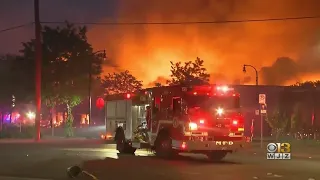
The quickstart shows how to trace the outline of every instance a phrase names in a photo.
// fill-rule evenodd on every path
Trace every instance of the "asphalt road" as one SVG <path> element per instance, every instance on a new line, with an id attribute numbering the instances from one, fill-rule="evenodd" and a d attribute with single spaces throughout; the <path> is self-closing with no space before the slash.
<path id="1" fill-rule="evenodd" d="M 194 155 L 184 156 L 174 160 L 164 160 L 154 157 L 152 153 L 145 151 L 137 151 L 136 156 L 124 155 L 118 155 L 114 145 L 108 144 L 102 144 L 97 140 L 70 140 L 68 141 L 54 141 L 39 143 L 23 142 L 9 143 L 0 142 L 0 180 L 4 179 L 9 180 L 19 180 L 11 177 L 37 178 L 50 179 L 66 179 L 66 168 L 72 165 L 80 165 L 86 170 L 104 180 L 123 180 L 127 179 L 138 180 L 192 180 L 196 179 L 207 180 L 238 180 L 261 179 L 296 180 L 320 179 L 320 159 L 314 159 L 294 157 L 292 160 L 267 160 L 265 155 L 248 151 L 244 151 L 229 155 L 222 163 L 213 163 L 208 161 L 204 156 Z"/>

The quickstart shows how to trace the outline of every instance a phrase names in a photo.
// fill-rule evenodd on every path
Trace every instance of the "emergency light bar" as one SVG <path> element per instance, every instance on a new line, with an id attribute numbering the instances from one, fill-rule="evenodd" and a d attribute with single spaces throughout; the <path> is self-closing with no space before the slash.
<path id="1" fill-rule="evenodd" d="M 224 112 L 224 110 L 222 108 L 218 108 L 217 110 L 216 108 L 216 112 L 218 115 L 222 115 Z"/>
<path id="2" fill-rule="evenodd" d="M 234 88 L 230 88 L 227 86 L 219 86 L 216 88 L 218 91 L 222 91 L 225 92 L 234 90 Z"/>
<path id="3" fill-rule="evenodd" d="M 234 88 L 231 88 L 225 85 L 219 86 L 205 85 L 203 86 L 196 86 L 192 87 L 191 92 L 189 92 L 196 96 L 199 95 L 206 95 L 210 96 L 222 95 L 227 94 L 228 96 L 230 91 L 230 93 L 234 91 Z M 232 96 L 236 96 L 238 94 L 235 94 Z"/>

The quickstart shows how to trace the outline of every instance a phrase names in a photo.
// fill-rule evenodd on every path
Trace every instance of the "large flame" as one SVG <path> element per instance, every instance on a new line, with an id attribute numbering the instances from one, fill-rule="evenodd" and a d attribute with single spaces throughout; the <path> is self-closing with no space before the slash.
<path id="1" fill-rule="evenodd" d="M 195 60 L 197 56 L 205 61 L 205 66 L 211 74 L 211 81 L 217 83 L 232 83 L 247 84 L 254 83 L 254 71 L 248 69 L 247 75 L 242 73 L 242 64 L 250 64 L 259 69 L 264 66 L 271 66 L 278 57 L 286 56 L 296 60 L 306 51 L 315 45 L 315 35 L 319 26 L 319 20 L 303 20 L 299 21 L 288 21 L 245 23 L 213 24 L 173 25 L 144 25 L 96 26 L 89 31 L 89 38 L 96 49 L 107 48 L 108 54 L 121 70 L 129 70 L 147 85 L 155 81 L 164 81 L 170 74 L 170 62 Z M 298 0 L 283 0 L 276 3 L 270 1 L 242 0 L 174 0 L 119 0 L 118 22 L 168 22 L 191 21 L 217 21 L 243 19 L 252 19 L 280 17 L 290 17 L 314 14 L 318 12 L 319 0 L 302 1 Z M 113 70 L 105 68 L 105 73 Z"/>

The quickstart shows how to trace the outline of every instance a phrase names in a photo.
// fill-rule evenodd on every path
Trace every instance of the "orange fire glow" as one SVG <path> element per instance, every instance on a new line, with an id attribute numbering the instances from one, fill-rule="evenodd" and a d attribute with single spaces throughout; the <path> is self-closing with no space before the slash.
<path id="1" fill-rule="evenodd" d="M 286 82 L 283 84 L 287 86 L 292 85 L 298 82 L 313 81 L 315 81 L 320 80 L 320 73 L 316 74 L 308 74 L 302 75 L 298 78 L 300 79 L 293 79 Z"/>
<path id="2" fill-rule="evenodd" d="M 170 74 L 170 62 L 195 60 L 198 56 L 205 61 L 205 66 L 211 74 L 211 82 L 216 83 L 226 83 L 249 84 L 254 83 L 255 72 L 248 69 L 247 74 L 242 73 L 242 64 L 250 64 L 259 69 L 265 66 L 270 66 L 278 57 L 286 56 L 296 60 L 318 43 L 314 37 L 319 27 L 319 20 L 304 20 L 302 21 L 283 21 L 271 22 L 243 23 L 188 25 L 140 25 L 136 26 L 128 25 L 102 27 L 98 26 L 89 29 L 89 39 L 96 49 L 106 48 L 110 58 L 118 64 L 121 70 L 129 70 L 137 77 L 144 81 L 145 86 L 150 86 L 154 81 L 163 83 Z M 120 5 L 118 17 L 118 22 L 166 22 L 189 21 L 217 21 L 243 19 L 254 19 L 282 17 L 294 17 L 317 13 L 319 1 L 315 0 L 306 1 L 290 0 L 283 0 L 276 3 L 269 1 L 247 1 L 231 0 L 227 1 L 209 0 L 174 0 L 147 0 L 120 0 Z M 312 75 L 303 75 L 302 79 L 317 78 Z M 115 69 L 105 67 L 105 72 L 109 72 Z M 291 83 L 290 79 L 282 84 Z"/>

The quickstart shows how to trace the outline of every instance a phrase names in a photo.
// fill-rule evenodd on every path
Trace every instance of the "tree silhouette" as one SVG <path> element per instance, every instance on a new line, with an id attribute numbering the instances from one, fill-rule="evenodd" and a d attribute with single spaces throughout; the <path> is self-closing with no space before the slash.
<path id="1" fill-rule="evenodd" d="M 316 80 L 318 81 L 312 81 L 298 82 L 295 84 L 291 86 L 306 88 L 311 88 L 309 89 L 314 88 L 315 88 L 320 86 L 320 80 Z"/>
<path id="2" fill-rule="evenodd" d="M 206 73 L 206 68 L 202 67 L 204 66 L 204 61 L 199 58 L 198 58 L 194 61 L 189 61 L 184 63 L 184 65 L 180 62 L 175 63 L 171 62 L 171 76 L 170 74 L 171 79 L 166 82 L 170 85 L 191 85 L 208 84 L 209 82 L 210 74 Z"/>
<path id="3" fill-rule="evenodd" d="M 54 27 L 44 26 L 42 33 L 42 50 L 43 54 L 42 65 L 42 91 L 44 102 L 51 108 L 60 104 L 64 104 L 68 108 L 67 125 L 72 124 L 73 120 L 71 113 L 72 108 L 80 103 L 83 98 L 87 96 L 87 92 L 89 72 L 91 71 L 94 76 L 100 75 L 101 69 L 102 58 L 97 55 L 94 55 L 93 50 L 87 39 L 86 33 L 88 29 L 84 26 L 80 27 L 76 27 L 72 24 L 66 23 L 65 27 Z M 33 83 L 34 75 L 34 64 L 35 62 L 34 41 L 33 39 L 28 42 L 23 43 L 23 49 L 21 50 L 25 64 L 29 62 L 25 71 L 29 73 L 27 78 Z"/>
<path id="4" fill-rule="evenodd" d="M 3 121 L 5 114 L 10 113 L 14 110 L 14 108 L 21 105 L 29 102 L 30 98 L 30 93 L 31 95 L 34 89 L 29 86 L 32 81 L 25 81 L 24 76 L 25 78 L 25 73 L 23 73 L 25 67 L 21 63 L 21 58 L 17 55 L 9 54 L 5 54 L 7 55 L 0 56 L 0 87 L 1 85 L 0 92 L 0 131 L 1 129 L 1 124 Z M 13 107 L 13 95 L 15 101 Z"/>
<path id="5" fill-rule="evenodd" d="M 160 82 L 156 82 L 155 84 L 154 82 L 155 87 L 162 87 L 163 86 Z"/>
<path id="6" fill-rule="evenodd" d="M 11 96 L 16 93 L 15 92 L 17 89 L 13 86 L 18 84 L 11 80 L 14 78 L 15 73 L 12 73 L 12 66 L 15 60 L 15 57 L 10 55 L 5 55 L 0 57 L 0 87 L 1 85 L 0 92 L 0 109 L 3 110 L 11 106 Z"/>
<path id="7" fill-rule="evenodd" d="M 284 131 L 287 126 L 288 122 L 289 122 L 289 118 L 285 113 L 281 112 L 280 112 L 279 108 L 278 108 L 266 118 L 267 123 L 268 123 L 272 130 L 272 134 L 274 135 L 276 140 L 278 140 L 280 136 Z"/>
<path id="8" fill-rule="evenodd" d="M 315 140 L 316 138 L 317 140 L 318 133 L 319 135 L 320 126 L 319 122 L 320 116 L 317 110 L 318 109 L 320 108 L 320 102 L 319 104 L 320 98 L 320 94 L 318 90 L 320 86 L 320 82 L 318 79 L 317 81 L 313 81 L 299 82 L 293 85 L 294 86 L 299 88 L 302 93 L 299 96 L 301 103 L 300 109 L 305 108 L 303 109 L 311 110 L 312 122 L 311 124 L 309 120 L 309 123 L 305 121 L 305 118 L 302 118 L 299 120 L 304 122 L 299 122 L 301 125 L 302 123 L 306 126 L 304 130 L 309 129 L 307 130 L 311 129 L 312 130 L 307 133 L 308 135 L 312 132 Z"/>
<path id="9" fill-rule="evenodd" d="M 12 104 L 12 95 L 14 95 L 18 101 L 19 99 L 20 101 L 20 97 L 18 98 L 16 97 L 17 93 L 17 91 L 21 89 L 20 87 L 19 89 L 19 83 L 14 81 L 16 76 L 18 72 L 14 71 L 13 70 L 13 66 L 14 62 L 16 59 L 16 57 L 12 55 L 4 55 L 0 57 L 0 108 L 0 134 L 2 130 L 3 119 L 4 121 L 4 115 L 7 113 L 12 112 L 13 109 Z"/>
<path id="10" fill-rule="evenodd" d="M 105 90 L 105 94 L 115 94 L 122 93 L 133 92 L 141 89 L 142 87 L 142 81 L 137 80 L 137 78 L 133 76 L 130 72 L 126 70 L 127 71 L 116 73 L 114 73 L 106 75 L 102 81 L 102 85 Z"/>
<path id="11" fill-rule="evenodd" d="M 296 139 L 298 138 L 298 132 L 302 130 L 302 104 L 300 103 L 296 103 L 293 108 L 293 113 L 291 114 L 290 123 L 290 130 L 292 134 L 293 134 Z"/>

